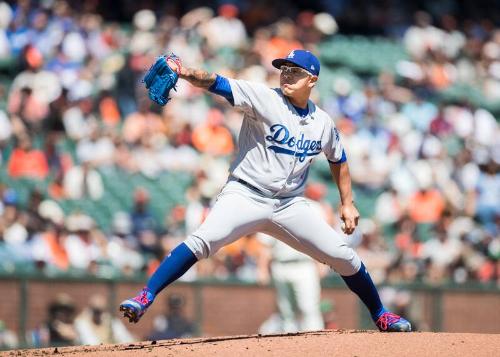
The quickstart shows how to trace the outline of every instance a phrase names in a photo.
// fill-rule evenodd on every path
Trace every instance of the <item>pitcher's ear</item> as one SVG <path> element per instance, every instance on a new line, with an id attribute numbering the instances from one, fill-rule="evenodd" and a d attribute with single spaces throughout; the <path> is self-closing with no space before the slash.
<path id="1" fill-rule="evenodd" d="M 309 85 L 311 88 L 314 87 L 318 79 L 318 76 L 310 76 L 310 80 Z"/>

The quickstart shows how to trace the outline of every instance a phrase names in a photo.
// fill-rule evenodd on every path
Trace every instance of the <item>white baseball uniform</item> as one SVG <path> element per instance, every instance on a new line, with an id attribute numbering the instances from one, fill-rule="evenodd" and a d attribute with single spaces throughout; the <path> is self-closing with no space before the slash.
<path id="1" fill-rule="evenodd" d="M 361 261 L 357 255 L 322 217 L 312 210 L 302 195 L 310 166 L 314 158 L 323 151 L 329 161 L 336 162 L 342 158 L 343 150 L 339 135 L 332 119 L 312 102 L 308 101 L 309 114 L 304 117 L 300 116 L 295 108 L 279 89 L 273 89 L 261 84 L 229 79 L 235 106 L 243 109 L 244 117 L 239 137 L 238 153 L 230 168 L 230 176 L 204 223 L 186 239 L 185 243 L 198 259 L 209 257 L 221 248 L 243 236 L 257 232 L 267 233 L 294 248 L 329 266 L 343 276 L 353 275 L 360 269 Z"/>
<path id="2" fill-rule="evenodd" d="M 281 330 L 275 332 L 287 332 L 321 330 L 324 326 L 323 318 L 320 309 L 321 289 L 319 272 L 316 263 L 308 256 L 290 247 L 282 242 L 264 234 L 257 235 L 261 241 L 269 247 L 272 255 L 271 272 L 273 283 L 276 289 L 276 300 L 281 319 Z M 315 201 L 307 199 L 307 202 L 311 208 L 319 217 L 325 217 L 325 212 L 319 203 Z"/>

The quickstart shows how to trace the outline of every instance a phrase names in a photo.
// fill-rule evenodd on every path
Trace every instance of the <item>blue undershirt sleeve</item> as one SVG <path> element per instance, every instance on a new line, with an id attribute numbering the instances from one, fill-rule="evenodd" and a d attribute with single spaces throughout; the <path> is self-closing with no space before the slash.
<path id="1" fill-rule="evenodd" d="M 227 99 L 228 100 L 230 104 L 234 106 L 234 99 L 231 88 L 230 84 L 227 78 L 224 77 L 217 74 L 215 82 L 208 88 L 209 91 L 215 94 L 220 95 Z"/>

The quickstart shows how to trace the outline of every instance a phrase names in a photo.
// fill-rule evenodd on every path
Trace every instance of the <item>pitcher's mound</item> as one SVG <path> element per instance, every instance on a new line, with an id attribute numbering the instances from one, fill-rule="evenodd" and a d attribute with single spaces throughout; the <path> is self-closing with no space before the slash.
<path id="1" fill-rule="evenodd" d="M 486 334 L 413 332 L 409 333 L 383 333 L 372 331 L 331 330 L 314 332 L 289 334 L 235 336 L 144 342 L 120 345 L 83 346 L 6 352 L 6 356 L 62 356 L 109 357 L 113 356 L 148 357 L 173 356 L 177 357 L 190 356 L 260 356 L 298 356 L 302 357 L 325 356 L 382 356 L 476 356 L 494 357 L 500 350 L 500 335 Z"/>

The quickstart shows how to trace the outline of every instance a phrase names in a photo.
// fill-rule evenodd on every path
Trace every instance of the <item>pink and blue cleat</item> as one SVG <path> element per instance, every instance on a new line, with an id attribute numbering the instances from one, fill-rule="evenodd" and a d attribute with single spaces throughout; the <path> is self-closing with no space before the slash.
<path id="1" fill-rule="evenodd" d="M 137 323 L 147 310 L 149 306 L 153 303 L 155 297 L 145 286 L 138 296 L 125 300 L 120 304 L 119 310 L 123 312 L 124 316 L 129 319 L 129 322 Z"/>
<path id="2" fill-rule="evenodd" d="M 379 316 L 375 323 L 381 332 L 411 332 L 411 326 L 410 322 L 400 316 L 390 312 L 386 311 Z"/>

